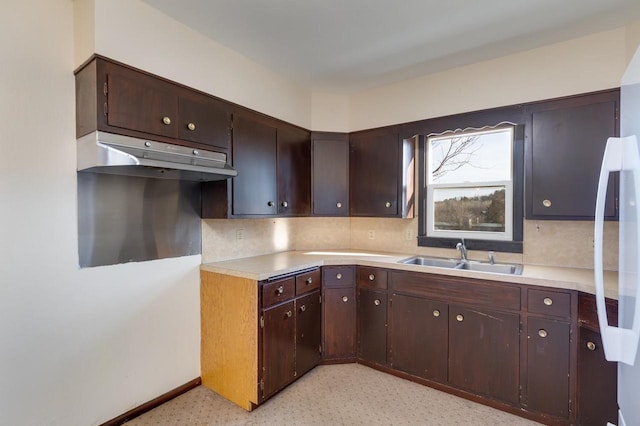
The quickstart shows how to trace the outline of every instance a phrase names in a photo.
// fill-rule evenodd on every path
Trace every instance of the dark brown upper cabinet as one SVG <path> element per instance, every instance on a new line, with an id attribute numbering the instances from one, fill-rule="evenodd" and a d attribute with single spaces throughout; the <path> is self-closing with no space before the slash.
<path id="1" fill-rule="evenodd" d="M 313 166 L 312 185 L 313 215 L 322 216 L 348 216 L 349 212 L 349 141 L 348 134 L 342 133 L 325 133 L 317 132 L 312 135 L 312 148 Z"/>
<path id="2" fill-rule="evenodd" d="M 230 142 L 231 104 L 161 78 L 100 57 L 96 57 L 76 73 L 76 132 L 78 137 L 97 130 L 194 147 L 227 152 Z"/>
<path id="3" fill-rule="evenodd" d="M 295 126 L 287 124 L 253 112 L 242 111 L 233 115 L 232 163 L 239 175 L 227 182 L 213 182 L 203 185 L 202 214 L 205 218 L 284 216 L 309 216 L 311 207 L 311 147 L 310 132 Z"/>
<path id="4" fill-rule="evenodd" d="M 350 216 L 395 217 L 412 217 L 413 209 L 408 205 L 413 203 L 413 184 L 413 140 L 400 140 L 397 126 L 351 133 L 349 137 L 350 151 L 349 155 L 350 163 L 349 171 L 350 193 Z"/>
<path id="5" fill-rule="evenodd" d="M 232 181 L 232 209 L 233 215 L 273 215 L 277 213 L 276 161 L 277 129 L 266 124 L 237 114 L 233 121 L 233 166 L 239 173 Z"/>
<path id="6" fill-rule="evenodd" d="M 310 215 L 311 205 L 311 151 L 310 132 L 290 125 L 282 125 L 277 128 L 277 166 L 278 206 L 278 214 L 285 216 L 301 216 Z"/>
<path id="7" fill-rule="evenodd" d="M 600 169 L 607 138 L 619 135 L 619 105 L 620 91 L 612 90 L 531 104 L 525 108 L 526 122 L 525 129 L 526 181 L 526 218 L 531 219 L 555 219 L 592 220 L 594 216 L 597 188 Z M 616 177 L 609 181 L 605 212 L 605 216 L 611 219 L 617 217 L 616 200 Z"/>

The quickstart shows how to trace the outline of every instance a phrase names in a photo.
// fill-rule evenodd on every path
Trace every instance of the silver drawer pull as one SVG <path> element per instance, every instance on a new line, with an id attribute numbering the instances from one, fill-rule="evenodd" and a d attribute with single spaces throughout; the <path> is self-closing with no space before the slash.
<path id="1" fill-rule="evenodd" d="M 546 330 L 542 329 L 541 328 L 538 332 L 538 335 L 542 338 L 546 338 L 548 336 L 548 332 Z"/>
<path id="2" fill-rule="evenodd" d="M 551 298 L 547 297 L 543 299 L 543 303 L 547 306 L 551 306 L 553 304 L 553 300 Z"/>
<path id="3" fill-rule="evenodd" d="M 287 311 L 285 315 L 286 315 L 287 318 L 291 318 L 293 314 L 291 310 Z"/>
<path id="4" fill-rule="evenodd" d="M 456 319 L 458 322 L 462 322 L 464 320 L 464 316 L 462 314 L 458 314 L 457 316 L 456 314 Z"/>
<path id="5" fill-rule="evenodd" d="M 379 306 L 381 303 L 379 299 L 375 299 L 374 301 L 374 305 Z"/>
<path id="6" fill-rule="evenodd" d="M 306 310 L 306 306 L 305 305 L 301 305 L 300 307 L 300 311 L 303 312 L 307 311 Z"/>
<path id="7" fill-rule="evenodd" d="M 305 282 L 306 282 L 307 285 L 309 285 L 313 283 L 313 279 L 310 277 L 308 278 L 307 278 Z"/>
<path id="8" fill-rule="evenodd" d="M 343 296 L 342 299 L 343 302 L 348 302 L 349 298 L 347 296 Z"/>
<path id="9" fill-rule="evenodd" d="M 342 274 L 341 273 L 337 273 L 339 274 L 336 274 L 336 279 L 340 280 L 342 278 Z"/>
<path id="10" fill-rule="evenodd" d="M 586 343 L 586 348 L 587 346 L 588 350 L 593 351 L 596 349 L 596 344 L 593 342 L 590 341 Z"/>
<path id="11" fill-rule="evenodd" d="M 370 281 L 373 281 L 375 279 L 375 275 L 374 274 L 370 274 L 368 277 Z"/>
<path id="12" fill-rule="evenodd" d="M 283 294 L 284 290 L 283 286 L 282 285 L 278 287 L 276 291 L 276 294 L 279 295 Z"/>
<path id="13" fill-rule="evenodd" d="M 440 311 L 436 309 L 436 310 L 433 311 L 433 316 L 435 317 L 439 317 L 441 313 L 440 312 Z"/>

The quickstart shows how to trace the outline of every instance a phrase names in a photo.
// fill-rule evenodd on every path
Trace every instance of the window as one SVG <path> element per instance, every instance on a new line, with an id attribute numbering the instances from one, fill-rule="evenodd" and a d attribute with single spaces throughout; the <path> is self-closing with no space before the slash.
<path id="1" fill-rule="evenodd" d="M 426 238 L 459 238 L 498 241 L 514 241 L 514 174 L 513 170 L 515 125 L 504 125 L 478 130 L 450 132 L 428 136 L 425 142 Z"/>

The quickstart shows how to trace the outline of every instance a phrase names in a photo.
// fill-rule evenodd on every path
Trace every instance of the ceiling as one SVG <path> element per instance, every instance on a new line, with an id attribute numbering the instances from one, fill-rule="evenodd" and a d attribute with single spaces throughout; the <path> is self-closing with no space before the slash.
<path id="1" fill-rule="evenodd" d="M 143 0 L 166 14 L 226 46 L 313 90 L 341 93 L 350 93 L 565 40 L 621 26 L 640 18 L 640 0 L 315 0 Z"/>

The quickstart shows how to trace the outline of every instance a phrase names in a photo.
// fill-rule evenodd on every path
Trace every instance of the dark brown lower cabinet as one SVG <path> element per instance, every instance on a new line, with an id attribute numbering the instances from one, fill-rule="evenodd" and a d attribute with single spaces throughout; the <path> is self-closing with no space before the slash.
<path id="1" fill-rule="evenodd" d="M 422 378 L 443 382 L 447 379 L 448 340 L 448 304 L 416 297 L 394 294 L 392 298 L 389 325 L 390 364 L 394 368 Z"/>
<path id="2" fill-rule="evenodd" d="M 296 357 L 295 368 L 296 376 L 300 376 L 319 364 L 321 353 L 321 315 L 320 292 L 316 291 L 296 299 Z"/>
<path id="3" fill-rule="evenodd" d="M 386 291 L 376 291 L 364 289 L 359 289 L 358 302 L 358 357 L 365 360 L 380 364 L 386 364 L 387 360 L 387 295 Z"/>
<path id="4" fill-rule="evenodd" d="M 604 425 L 608 422 L 614 424 L 618 423 L 617 406 L 617 363 L 609 362 L 605 359 L 600 333 L 581 326 L 579 332 L 578 363 L 578 425 Z"/>
<path id="5" fill-rule="evenodd" d="M 325 360 L 354 359 L 356 352 L 356 291 L 355 287 L 343 287 L 339 288 L 326 288 L 324 292 L 323 308 L 324 312 L 323 322 L 324 326 L 323 339 L 323 354 Z"/>
<path id="6" fill-rule="evenodd" d="M 264 387 L 263 398 L 267 398 L 291 382 L 295 376 L 295 337 L 296 331 L 295 320 L 295 301 L 288 302 L 263 311 L 264 325 L 262 330 L 263 342 L 262 358 Z"/>
<path id="7" fill-rule="evenodd" d="M 519 314 L 500 312 L 450 305 L 449 312 L 449 384 L 485 396 L 507 402 L 516 405 L 519 401 Z"/>
<path id="8" fill-rule="evenodd" d="M 531 410 L 567 419 L 569 415 L 570 385 L 569 379 L 570 367 L 570 323 L 543 318 L 529 317 L 527 329 L 527 406 Z"/>

